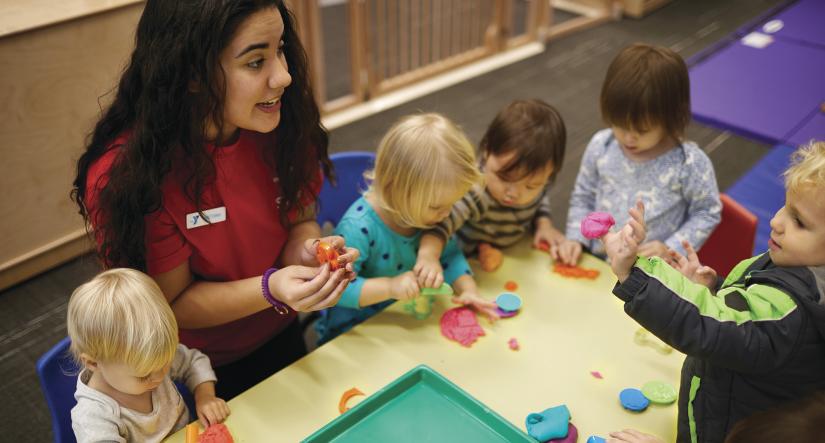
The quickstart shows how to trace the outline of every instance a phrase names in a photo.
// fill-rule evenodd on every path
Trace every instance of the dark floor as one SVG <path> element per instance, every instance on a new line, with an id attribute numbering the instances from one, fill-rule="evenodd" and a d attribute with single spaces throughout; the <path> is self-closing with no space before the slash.
<path id="1" fill-rule="evenodd" d="M 593 133 L 602 127 L 599 117 L 597 99 L 605 69 L 614 55 L 625 45 L 639 41 L 672 47 L 686 58 L 726 36 L 738 27 L 781 2 L 777 0 L 677 0 L 641 20 L 628 19 L 603 25 L 550 43 L 544 53 L 336 130 L 331 133 L 332 152 L 351 150 L 374 150 L 382 133 L 399 117 L 416 111 L 439 111 L 461 124 L 474 142 L 479 140 L 487 124 L 497 111 L 513 99 L 533 97 L 544 99 L 558 108 L 564 117 L 568 128 L 568 151 L 565 163 L 552 194 L 557 227 L 564 225 L 568 199 L 584 147 Z M 95 259 L 83 257 L 0 293 L 0 382 L 4 400 L 0 404 L 0 441 L 43 442 L 51 438 L 50 419 L 34 370 L 35 360 L 65 335 L 65 316 L 67 299 L 74 288 L 97 271 Z M 688 131 L 689 137 L 707 150 L 716 168 L 720 188 L 724 190 L 765 153 L 769 147 L 695 123 Z"/>

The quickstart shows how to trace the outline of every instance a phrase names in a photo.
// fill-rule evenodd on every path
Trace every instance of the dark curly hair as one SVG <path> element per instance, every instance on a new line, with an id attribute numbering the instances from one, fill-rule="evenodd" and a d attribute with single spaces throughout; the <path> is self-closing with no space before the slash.
<path id="1" fill-rule="evenodd" d="M 98 254 L 105 267 L 124 266 L 146 271 L 144 216 L 160 209 L 162 203 L 161 182 L 172 169 L 186 171 L 184 193 L 199 209 L 203 187 L 215 179 L 215 167 L 206 147 L 211 142 L 206 135 L 206 122 L 214 122 L 222 135 L 225 80 L 219 61 L 220 53 L 230 42 L 241 23 L 251 15 L 265 8 L 277 8 L 284 21 L 284 52 L 292 82 L 282 96 L 281 120 L 274 132 L 273 142 L 264 149 L 268 162 L 273 165 L 282 191 L 281 218 L 285 223 L 287 212 L 299 206 L 300 191 L 316 178 L 319 162 L 326 177 L 332 180 L 332 165 L 328 156 L 328 134 L 321 124 L 319 108 L 314 99 L 309 79 L 307 56 L 298 38 L 294 18 L 281 0 L 148 0 L 137 28 L 135 49 L 121 77 L 114 100 L 90 134 L 85 153 L 79 158 L 71 195 L 86 223 L 87 230 L 98 240 Z M 98 194 L 95 205 L 101 216 L 90 214 L 87 205 L 87 178 L 91 165 L 113 147 L 112 143 L 124 133 L 130 134 L 108 173 L 109 182 Z"/>

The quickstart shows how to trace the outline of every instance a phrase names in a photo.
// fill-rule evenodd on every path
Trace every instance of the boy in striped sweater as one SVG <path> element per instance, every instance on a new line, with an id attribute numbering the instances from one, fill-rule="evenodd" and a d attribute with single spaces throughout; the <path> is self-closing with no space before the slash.
<path id="1" fill-rule="evenodd" d="M 499 249 L 514 245 L 530 231 L 534 231 L 534 247 L 546 242 L 554 259 L 571 264 L 571 258 L 561 255 L 562 245 L 568 242 L 563 233 L 554 227 L 550 217 L 549 185 L 557 174 L 563 162 L 566 139 L 566 131 L 562 118 L 553 107 L 540 100 L 517 100 L 499 112 L 486 131 L 480 146 L 485 185 L 473 188 L 453 206 L 450 216 L 422 236 L 415 269 L 420 286 L 437 288 L 443 280 L 443 265 L 438 259 L 448 239 L 455 233 L 465 254 L 478 254 L 482 264 L 487 263 L 489 255 L 500 255 Z M 495 269 L 482 265 L 489 272 Z"/>

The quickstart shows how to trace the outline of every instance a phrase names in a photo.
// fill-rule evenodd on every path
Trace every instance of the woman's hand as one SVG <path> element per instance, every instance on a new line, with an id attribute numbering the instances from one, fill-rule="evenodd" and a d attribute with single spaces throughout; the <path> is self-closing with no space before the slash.
<path id="1" fill-rule="evenodd" d="M 303 312 L 317 311 L 333 306 L 337 303 L 350 280 L 350 276 L 355 274 L 342 268 L 332 272 L 328 263 L 320 267 L 310 267 L 295 265 L 283 268 L 272 274 L 269 280 L 269 288 L 273 296 L 296 311 Z"/>
<path id="2" fill-rule="evenodd" d="M 305 239 L 304 243 L 304 247 L 301 253 L 301 263 L 310 267 L 316 267 L 322 264 L 317 261 L 317 247 L 319 242 L 324 242 L 330 244 L 339 253 L 338 264 L 350 273 L 350 279 L 355 278 L 353 271 L 352 264 L 360 257 L 360 252 L 354 248 L 346 247 L 344 238 L 340 236 L 327 236 L 329 237 Z"/>

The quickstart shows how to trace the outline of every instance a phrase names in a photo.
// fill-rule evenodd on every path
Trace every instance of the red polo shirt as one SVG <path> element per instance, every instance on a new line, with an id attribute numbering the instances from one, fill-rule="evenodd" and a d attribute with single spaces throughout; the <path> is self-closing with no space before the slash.
<path id="1" fill-rule="evenodd" d="M 281 191 L 274 172 L 263 159 L 261 148 L 274 141 L 272 134 L 261 134 L 242 130 L 236 144 L 210 149 L 214 158 L 216 179 L 204 188 L 201 205 L 203 211 L 225 207 L 225 221 L 187 227 L 187 217 L 194 219 L 197 209 L 184 193 L 182 184 L 186 177 L 181 171 L 172 171 L 164 179 L 162 186 L 162 208 L 145 217 L 146 261 L 149 275 L 154 275 L 170 271 L 188 260 L 191 271 L 199 279 L 221 282 L 238 280 L 260 275 L 277 261 L 287 239 L 288 229 L 281 224 L 278 207 Z M 270 308 L 250 316 L 218 326 L 199 329 L 180 329 L 180 341 L 191 348 L 197 348 L 209 356 L 213 365 L 218 366 L 234 361 L 248 354 L 285 328 L 296 316 L 294 312 L 282 316 Z M 108 182 L 108 172 L 126 138 L 120 137 L 109 151 L 92 165 L 87 176 L 87 205 L 95 221 L 97 192 Z M 305 206 L 313 203 L 321 187 L 322 177 L 319 169 L 318 179 L 309 185 L 311 190 L 302 201 Z"/>

